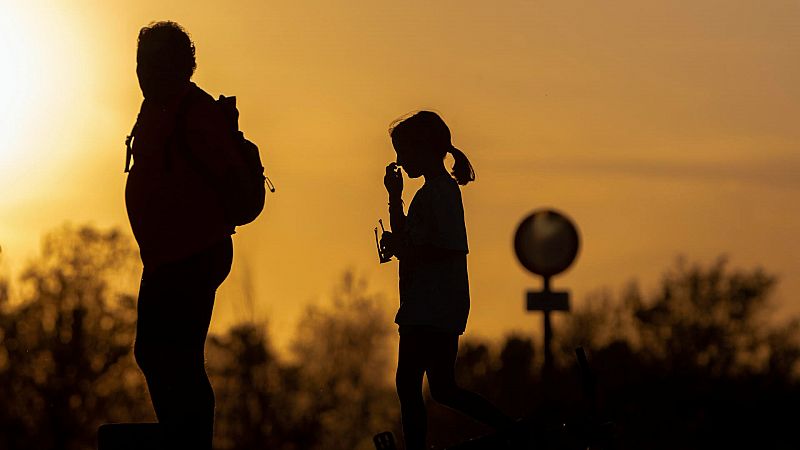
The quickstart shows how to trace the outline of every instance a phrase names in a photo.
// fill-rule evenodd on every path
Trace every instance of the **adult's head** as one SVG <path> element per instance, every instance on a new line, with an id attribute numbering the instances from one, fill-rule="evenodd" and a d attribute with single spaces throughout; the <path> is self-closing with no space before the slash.
<path id="1" fill-rule="evenodd" d="M 162 21 L 153 23 L 141 29 L 138 36 L 137 53 L 137 75 L 142 92 L 145 98 L 161 101 L 169 98 L 188 84 L 196 67 L 195 54 L 195 46 L 188 34 L 179 24 L 169 21 Z"/>
<path id="2" fill-rule="evenodd" d="M 445 155 L 449 153 L 453 155 L 455 162 L 451 173 L 459 184 L 464 185 L 475 179 L 475 174 L 470 162 L 464 153 L 452 145 L 450 129 L 439 115 L 433 112 L 423 110 L 397 121 L 391 126 L 389 131 L 394 148 L 397 154 L 397 162 L 406 172 L 410 177 L 415 178 L 425 174 L 437 166 L 440 168 Z"/>

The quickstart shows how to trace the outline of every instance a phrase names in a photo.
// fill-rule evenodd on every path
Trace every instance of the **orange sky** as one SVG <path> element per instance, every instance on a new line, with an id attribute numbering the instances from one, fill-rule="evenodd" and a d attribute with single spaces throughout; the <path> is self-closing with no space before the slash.
<path id="1" fill-rule="evenodd" d="M 636 276 L 649 288 L 680 253 L 705 263 L 726 252 L 737 267 L 761 265 L 783 278 L 778 295 L 784 312 L 800 312 L 794 293 L 799 290 L 800 158 L 798 154 L 800 105 L 800 5 L 795 1 L 521 1 L 275 2 L 119 1 L 0 1 L 0 90 L 4 103 L 0 118 L 0 241 L 8 270 L 15 270 L 37 254 L 40 235 L 65 221 L 128 228 L 123 199 L 124 140 L 142 100 L 134 74 L 137 29 L 153 20 L 173 19 L 188 28 L 198 48 L 196 82 L 210 93 L 238 96 L 243 131 L 257 144 L 278 193 L 269 197 L 265 215 L 236 234 L 236 268 L 219 295 L 213 326 L 218 329 L 250 316 L 241 298 L 244 266 L 253 277 L 256 318 L 268 318 L 280 344 L 289 335 L 304 304 L 323 300 L 346 267 L 370 277 L 374 290 L 388 293 L 389 309 L 396 307 L 396 264 L 378 266 L 372 232 L 380 217 L 387 219 L 382 169 L 394 157 L 387 134 L 389 122 L 413 109 L 432 108 L 440 112 L 453 130 L 454 143 L 471 158 L 479 178 L 463 191 L 471 250 L 469 262 L 473 305 L 467 334 L 494 337 L 512 330 L 538 330 L 541 318 L 523 312 L 523 291 L 540 284 L 517 265 L 510 246 L 515 226 L 531 209 L 554 206 L 575 219 L 585 242 L 575 266 L 553 283 L 573 290 L 575 303 L 583 303 L 586 293 L 603 286 L 616 288 Z M 419 183 L 407 183 L 406 203 Z"/>

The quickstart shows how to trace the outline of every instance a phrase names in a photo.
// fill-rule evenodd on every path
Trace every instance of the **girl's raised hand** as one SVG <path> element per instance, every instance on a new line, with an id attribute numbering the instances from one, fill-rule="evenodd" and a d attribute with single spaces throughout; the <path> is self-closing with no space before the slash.
<path id="1" fill-rule="evenodd" d="M 401 196 L 403 188 L 403 177 L 400 169 L 395 162 L 393 162 L 386 166 L 386 172 L 384 178 L 384 185 L 391 199 L 392 198 L 397 198 Z"/>

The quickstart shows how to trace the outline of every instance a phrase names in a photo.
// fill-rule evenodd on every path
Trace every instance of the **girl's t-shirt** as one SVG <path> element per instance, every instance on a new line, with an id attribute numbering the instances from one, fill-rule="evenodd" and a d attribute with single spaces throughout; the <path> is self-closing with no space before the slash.
<path id="1" fill-rule="evenodd" d="M 394 321 L 402 327 L 422 327 L 461 334 L 465 330 L 469 309 L 469 287 L 467 271 L 467 260 L 468 246 L 460 188 L 452 177 L 445 175 L 429 180 L 417 191 L 409 207 L 405 225 L 405 233 L 410 245 L 417 247 L 433 247 L 449 250 L 446 257 L 434 258 L 410 255 L 400 260 L 400 307 Z"/>

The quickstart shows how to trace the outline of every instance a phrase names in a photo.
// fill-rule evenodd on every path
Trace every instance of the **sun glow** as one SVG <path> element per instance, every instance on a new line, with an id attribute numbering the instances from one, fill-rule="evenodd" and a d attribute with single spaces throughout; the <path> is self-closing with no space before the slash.
<path id="1" fill-rule="evenodd" d="M 24 158 L 27 152 L 23 141 L 24 136 L 32 131 L 37 110 L 44 108 L 44 90 L 46 71 L 44 50 L 38 30 L 29 19 L 11 6 L 6 6 L 0 18 L 0 80 L 0 134 L 2 141 L 0 153 L 0 168 L 5 168 L 18 163 Z"/>

